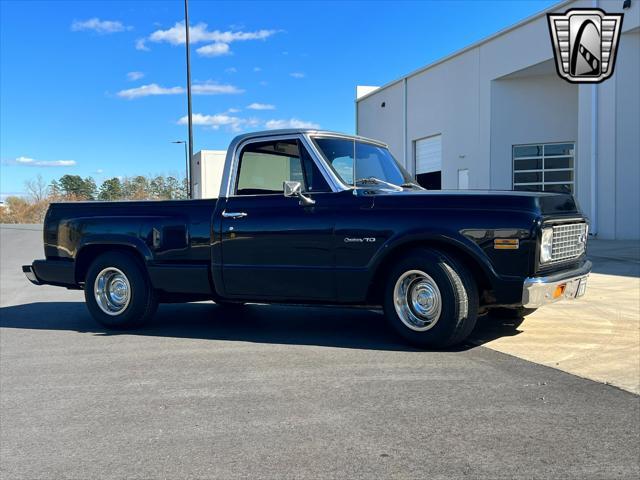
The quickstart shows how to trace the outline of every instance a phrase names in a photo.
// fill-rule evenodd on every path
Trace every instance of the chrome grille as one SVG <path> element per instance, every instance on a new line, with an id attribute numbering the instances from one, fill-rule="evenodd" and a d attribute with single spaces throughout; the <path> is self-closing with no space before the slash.
<path id="1" fill-rule="evenodd" d="M 559 262 L 578 257 L 585 252 L 587 239 L 587 223 L 578 223 L 576 224 L 566 224 L 553 226 L 553 238 L 551 262 Z"/>

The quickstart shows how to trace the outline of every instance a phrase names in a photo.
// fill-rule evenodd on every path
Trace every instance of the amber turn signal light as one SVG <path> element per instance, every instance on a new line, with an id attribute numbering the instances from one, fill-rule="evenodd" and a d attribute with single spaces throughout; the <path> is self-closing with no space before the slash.
<path id="1" fill-rule="evenodd" d="M 494 242 L 494 249 L 499 249 L 514 250 L 519 248 L 519 240 L 517 239 L 495 239 Z"/>
<path id="2" fill-rule="evenodd" d="M 566 286 L 566 284 L 564 284 L 556 287 L 553 294 L 553 299 L 556 299 L 562 296 L 564 293 Z"/>

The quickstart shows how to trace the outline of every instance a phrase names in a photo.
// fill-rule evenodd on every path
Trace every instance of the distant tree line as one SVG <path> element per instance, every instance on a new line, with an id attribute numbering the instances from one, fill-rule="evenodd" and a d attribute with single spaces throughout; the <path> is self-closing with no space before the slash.
<path id="1" fill-rule="evenodd" d="M 26 197 L 15 196 L 7 197 L 0 212 L 0 223 L 39 223 L 43 221 L 47 208 L 51 202 L 87 201 L 154 200 L 183 199 L 187 198 L 187 186 L 186 179 L 173 176 L 156 175 L 152 176 L 114 177 L 104 180 L 99 186 L 93 178 L 67 174 L 47 184 L 40 175 L 34 179 L 25 182 Z"/>
<path id="2" fill-rule="evenodd" d="M 53 180 L 49 186 L 49 195 L 64 200 L 99 200 L 104 201 L 127 200 L 147 200 L 180 199 L 186 198 L 186 180 L 170 176 L 153 176 L 115 177 L 104 180 L 99 187 L 92 177 L 83 178 L 78 175 L 64 175 L 58 180 Z"/>

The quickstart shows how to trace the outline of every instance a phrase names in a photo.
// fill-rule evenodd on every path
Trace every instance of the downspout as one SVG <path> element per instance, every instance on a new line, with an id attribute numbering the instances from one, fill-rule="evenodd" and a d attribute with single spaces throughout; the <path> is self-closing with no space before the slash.
<path id="1" fill-rule="evenodd" d="M 590 179 L 590 198 L 591 196 L 590 228 L 592 235 L 596 235 L 598 231 L 598 218 L 597 214 L 598 210 L 597 202 L 598 198 L 597 191 L 597 174 L 598 170 L 597 166 L 598 134 L 598 84 L 593 84 L 591 92 L 591 130 L 590 161 L 591 166 Z"/>
<path id="2" fill-rule="evenodd" d="M 590 157 L 590 197 L 591 203 L 590 222 L 590 229 L 593 236 L 597 235 L 598 229 L 598 207 L 597 202 L 598 198 L 597 191 L 597 174 L 598 170 L 597 166 L 598 152 L 598 84 L 593 84 L 591 88 L 591 134 Z M 598 0 L 593 0 L 593 7 L 598 8 Z"/>
<path id="3" fill-rule="evenodd" d="M 415 174 L 414 167 L 410 168 L 408 162 L 408 150 L 407 145 L 408 141 L 407 124 L 407 80 L 406 76 L 403 80 L 403 143 L 404 141 L 403 150 L 403 163 L 406 169 Z"/>
<path id="4" fill-rule="evenodd" d="M 357 91 L 356 89 L 356 98 L 354 103 L 355 105 L 355 134 L 359 136 L 359 105 Z"/>

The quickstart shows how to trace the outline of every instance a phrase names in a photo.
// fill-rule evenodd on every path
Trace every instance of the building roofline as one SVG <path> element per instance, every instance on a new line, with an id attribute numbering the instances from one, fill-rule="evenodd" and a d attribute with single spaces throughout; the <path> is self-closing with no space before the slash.
<path id="1" fill-rule="evenodd" d="M 537 19 L 566 5 L 576 0 L 563 0 L 558 3 L 550 7 L 532 15 L 514 24 L 484 38 L 479 40 L 472 44 L 413 71 L 403 76 L 385 84 L 375 90 L 355 99 L 356 104 L 361 101 L 370 97 L 381 91 L 421 73 L 460 55 L 478 47 Z"/>

